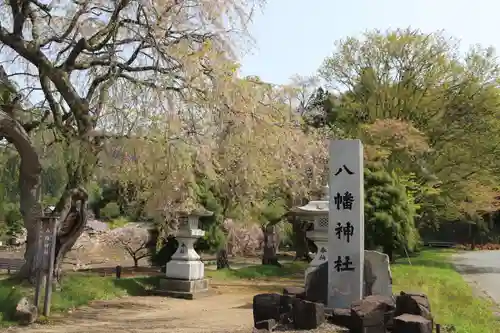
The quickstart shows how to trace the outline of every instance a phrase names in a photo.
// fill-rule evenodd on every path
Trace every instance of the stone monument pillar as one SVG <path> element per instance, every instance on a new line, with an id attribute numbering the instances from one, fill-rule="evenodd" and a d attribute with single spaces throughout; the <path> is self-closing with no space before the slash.
<path id="1" fill-rule="evenodd" d="M 203 211 L 199 210 L 181 214 L 181 224 L 176 238 L 179 244 L 178 248 L 166 266 L 166 277 L 160 280 L 159 293 L 166 296 L 188 299 L 193 299 L 197 297 L 204 296 L 208 290 L 208 280 L 204 275 L 204 264 L 200 259 L 194 248 L 194 244 L 198 238 L 203 237 L 205 232 L 199 228 L 199 218 L 203 216 L 210 216 L 214 213 L 205 210 Z"/>
<path id="2" fill-rule="evenodd" d="M 329 168 L 330 176 L 329 240 L 328 301 L 328 308 L 349 308 L 352 302 L 362 299 L 363 295 L 364 257 L 364 207 L 363 148 L 360 140 L 333 140 L 330 144 L 329 152 L 330 158 Z"/>

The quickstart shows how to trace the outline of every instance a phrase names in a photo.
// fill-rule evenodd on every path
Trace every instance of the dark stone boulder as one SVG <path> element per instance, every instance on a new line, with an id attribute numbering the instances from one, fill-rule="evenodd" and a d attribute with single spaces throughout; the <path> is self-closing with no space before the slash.
<path id="1" fill-rule="evenodd" d="M 328 296 L 328 262 L 326 262 L 320 265 L 319 265 L 317 269 L 309 273 L 307 276 L 305 284 L 305 299 L 308 301 L 320 303 L 326 305 Z"/>
<path id="2" fill-rule="evenodd" d="M 415 315 L 409 314 L 403 314 L 394 318 L 393 333 L 432 333 L 433 329 L 433 325 L 432 321 L 422 316 Z"/>
<path id="3" fill-rule="evenodd" d="M 399 316 L 403 314 L 409 314 L 414 315 L 421 316 L 433 322 L 433 316 L 432 318 L 430 303 L 428 298 L 425 294 L 419 293 L 411 293 L 401 292 L 396 298 L 396 307 L 394 315 L 395 317 Z"/>
<path id="4" fill-rule="evenodd" d="M 282 311 L 282 295 L 273 293 L 269 294 L 259 294 L 254 296 L 253 301 L 253 310 L 254 326 L 261 322 L 271 319 L 276 320 L 274 321 L 279 322 L 281 317 Z"/>
<path id="5" fill-rule="evenodd" d="M 287 314 L 291 314 L 293 309 L 293 305 L 295 298 L 294 296 L 290 295 L 281 295 L 280 302 L 280 309 L 281 319 L 283 319 L 283 315 Z"/>
<path id="6" fill-rule="evenodd" d="M 395 314 L 396 304 L 395 297 L 391 296 L 375 295 L 371 295 L 364 298 L 370 300 L 374 300 L 385 305 L 385 307 L 384 324 L 386 329 L 391 329 L 393 324 L 393 319 Z"/>
<path id="7" fill-rule="evenodd" d="M 322 324 L 325 320 L 325 310 L 324 304 L 312 302 L 296 298 L 295 297 L 293 304 L 293 323 L 295 329 L 304 330 L 310 330 L 315 329 Z"/>
<path id="8" fill-rule="evenodd" d="M 385 333 L 387 323 L 391 317 L 391 316 L 387 314 L 392 314 L 394 310 L 394 300 L 390 297 L 378 295 L 372 295 L 360 300 L 352 303 L 351 308 L 351 317 L 349 329 L 354 332 L 364 333 L 366 329 L 370 332 L 378 332 Z"/>
<path id="9" fill-rule="evenodd" d="M 253 306 L 254 328 L 267 327 L 268 324 L 263 322 L 269 321 L 270 323 L 274 322 L 276 324 L 288 325 L 292 323 L 293 319 L 293 308 L 296 297 L 292 295 L 281 295 L 273 293 L 275 294 L 259 294 L 254 296 L 253 301 Z"/>
<path id="10" fill-rule="evenodd" d="M 348 328 L 352 326 L 351 318 L 351 313 L 350 309 L 335 308 L 332 311 L 327 317 L 327 321 L 337 326 L 344 327 Z"/>
<path id="11" fill-rule="evenodd" d="M 272 331 L 277 325 L 277 321 L 273 319 L 267 319 L 269 320 L 260 321 L 254 324 L 255 329 L 264 331 L 265 332 L 272 332 Z"/>

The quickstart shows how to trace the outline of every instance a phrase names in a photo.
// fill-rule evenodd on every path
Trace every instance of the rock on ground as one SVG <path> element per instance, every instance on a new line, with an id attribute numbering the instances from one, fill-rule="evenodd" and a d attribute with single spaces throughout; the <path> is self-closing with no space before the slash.
<path id="1" fill-rule="evenodd" d="M 32 324 L 36 321 L 38 316 L 38 312 L 37 307 L 32 304 L 26 297 L 22 297 L 16 306 L 15 318 L 18 320 L 21 325 L 28 325 Z"/>

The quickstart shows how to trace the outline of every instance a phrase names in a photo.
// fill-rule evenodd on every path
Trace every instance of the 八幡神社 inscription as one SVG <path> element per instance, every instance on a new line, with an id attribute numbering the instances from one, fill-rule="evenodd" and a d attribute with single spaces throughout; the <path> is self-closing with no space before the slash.
<path id="1" fill-rule="evenodd" d="M 339 240 L 344 238 L 348 244 L 350 242 L 351 238 L 354 234 L 354 228 L 350 222 L 346 222 L 344 226 L 340 221 L 335 229 L 335 231 L 336 235 Z"/>
<path id="2" fill-rule="evenodd" d="M 337 172 L 333 175 L 337 176 L 344 171 L 348 173 L 347 174 L 351 175 L 355 173 L 353 172 L 348 168 L 344 165 L 340 168 L 338 168 Z"/>
<path id="3" fill-rule="evenodd" d="M 338 191 L 336 194 L 334 198 L 334 202 L 337 210 L 343 209 L 352 210 L 352 207 L 354 202 L 354 198 L 352 194 L 348 191 L 346 191 L 342 196 Z"/>
<path id="4" fill-rule="evenodd" d="M 362 298 L 363 286 L 364 240 L 364 217 L 363 158 L 362 145 L 359 140 L 339 140 L 330 142 L 330 185 L 329 236 L 328 253 L 330 253 L 329 267 L 328 308 L 349 308 L 352 302 Z"/>
<path id="5" fill-rule="evenodd" d="M 350 271 L 354 271 L 355 269 L 352 262 L 350 258 L 350 256 L 337 256 L 337 258 L 334 262 L 334 267 L 337 272 Z"/>

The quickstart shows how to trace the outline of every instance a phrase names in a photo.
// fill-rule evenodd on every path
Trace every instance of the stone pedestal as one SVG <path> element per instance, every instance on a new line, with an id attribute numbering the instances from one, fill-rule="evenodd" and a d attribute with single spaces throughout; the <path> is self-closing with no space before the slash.
<path id="1" fill-rule="evenodd" d="M 157 294 L 178 298 L 193 299 L 207 295 L 209 282 L 204 276 L 204 264 L 200 259 L 194 248 L 194 244 L 198 238 L 204 236 L 205 231 L 198 229 L 198 216 L 189 215 L 187 223 L 183 224 L 176 238 L 179 244 L 178 248 L 166 266 L 166 277 L 160 280 L 159 287 Z"/>
<path id="2" fill-rule="evenodd" d="M 187 299 L 191 300 L 209 295 L 209 288 L 208 290 L 209 283 L 208 279 L 188 280 L 172 279 L 164 278 L 160 279 L 159 290 L 157 290 L 157 294 L 170 297 L 178 298 Z"/>

